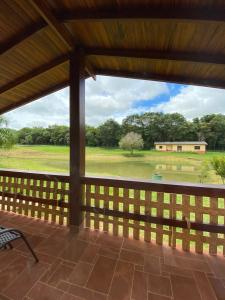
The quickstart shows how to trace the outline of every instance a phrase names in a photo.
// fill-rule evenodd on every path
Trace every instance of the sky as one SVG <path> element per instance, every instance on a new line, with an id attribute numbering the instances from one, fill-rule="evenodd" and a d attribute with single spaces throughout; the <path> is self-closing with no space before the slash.
<path id="1" fill-rule="evenodd" d="M 115 119 L 120 123 L 128 115 L 136 113 L 151 112 L 155 112 L 172 113 L 177 112 L 183 114 L 186 118 L 190 120 L 196 117 L 200 117 L 206 114 L 217 113 L 221 113 L 225 114 L 225 90 L 219 89 L 187 85 L 172 84 L 160 82 L 131 79 L 103 76 L 97 76 L 96 82 L 92 78 L 86 79 L 86 94 L 85 103 L 86 124 L 96 126 L 111 118 Z M 66 88 L 5 114 L 8 121 L 8 127 L 18 129 L 25 127 L 29 127 L 40 126 L 45 127 L 56 124 L 61 125 L 69 125 L 69 90 Z"/>

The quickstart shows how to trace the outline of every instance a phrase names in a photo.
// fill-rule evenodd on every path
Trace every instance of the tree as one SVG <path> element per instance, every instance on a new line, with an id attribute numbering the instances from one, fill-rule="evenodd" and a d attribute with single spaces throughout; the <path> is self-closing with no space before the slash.
<path id="1" fill-rule="evenodd" d="M 225 183 L 225 157 L 215 157 L 211 160 L 211 164 L 217 175 L 221 177 L 223 184 Z"/>
<path id="2" fill-rule="evenodd" d="M 7 126 L 7 122 L 6 119 L 0 116 L 0 148 L 4 150 L 6 150 L 10 149 L 14 145 L 16 141 L 16 137 L 14 131 L 6 127 Z"/>
<path id="3" fill-rule="evenodd" d="M 208 178 L 209 176 L 209 172 L 210 168 L 208 162 L 204 161 L 206 162 L 203 162 L 200 168 L 200 172 L 198 176 L 199 177 L 199 181 L 200 183 L 204 183 Z"/>
<path id="4" fill-rule="evenodd" d="M 114 120 L 112 119 L 110 119 L 98 127 L 97 136 L 97 137 L 99 140 L 99 146 L 108 147 L 114 147 L 118 146 L 118 143 L 120 139 L 121 135 L 121 128 L 119 124 Z"/>
<path id="5" fill-rule="evenodd" d="M 119 143 L 119 147 L 123 149 L 128 150 L 132 153 L 130 154 L 133 155 L 134 150 L 138 150 L 143 148 L 144 144 L 142 137 L 140 134 L 133 132 L 129 132 L 121 139 Z"/>

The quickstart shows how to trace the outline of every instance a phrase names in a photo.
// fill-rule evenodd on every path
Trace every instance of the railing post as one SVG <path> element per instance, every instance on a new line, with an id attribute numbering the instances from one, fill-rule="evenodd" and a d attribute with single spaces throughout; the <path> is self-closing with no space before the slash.
<path id="1" fill-rule="evenodd" d="M 80 178 L 85 175 L 85 78 L 84 73 L 85 63 L 85 59 L 83 51 L 79 49 L 75 51 L 72 55 L 70 59 L 70 181 L 69 220 L 70 225 L 74 225 L 79 226 L 82 222 L 82 213 L 81 211 L 82 199 L 84 195 L 82 186 Z"/>

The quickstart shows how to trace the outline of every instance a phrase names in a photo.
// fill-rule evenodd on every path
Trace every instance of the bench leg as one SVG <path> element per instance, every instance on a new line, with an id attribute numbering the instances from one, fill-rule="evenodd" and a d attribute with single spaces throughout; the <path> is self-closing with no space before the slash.
<path id="1" fill-rule="evenodd" d="M 25 237 L 26 236 L 21 235 L 22 238 L 25 243 L 33 256 L 36 262 L 39 262 L 39 260 L 36 255 L 34 251 L 33 250 Z"/>

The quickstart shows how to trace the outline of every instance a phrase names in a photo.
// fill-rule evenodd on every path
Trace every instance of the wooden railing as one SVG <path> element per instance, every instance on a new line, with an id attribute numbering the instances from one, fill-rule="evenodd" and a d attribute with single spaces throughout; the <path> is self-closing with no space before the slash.
<path id="1" fill-rule="evenodd" d="M 44 173 L 9 170 L 0 170 L 0 209 L 28 216 L 37 218 L 51 222 L 67 225 L 68 223 L 69 186 L 69 176 L 67 175 Z"/>
<path id="2" fill-rule="evenodd" d="M 88 227 L 108 231 L 116 235 L 120 235 L 137 239 L 142 239 L 148 242 L 153 241 L 160 245 L 165 244 L 175 248 L 181 248 L 186 251 L 193 250 L 198 253 L 209 252 L 210 254 L 225 253 L 225 240 L 224 236 L 225 230 L 224 222 L 225 214 L 225 186 L 182 184 L 171 182 L 144 181 L 144 180 L 137 181 L 129 179 L 121 179 L 85 177 L 82 181 L 86 188 L 86 196 L 83 210 L 86 211 L 85 224 Z"/>
<path id="3" fill-rule="evenodd" d="M 82 209 L 84 216 L 84 226 L 94 229 L 107 231 L 113 234 L 136 239 L 142 239 L 148 242 L 153 241 L 160 245 L 166 244 L 175 248 L 181 248 L 187 251 L 191 249 L 199 253 L 208 252 L 212 254 L 225 253 L 225 228 L 224 224 L 225 216 L 225 186 L 185 184 L 181 183 L 138 180 L 92 177 L 82 177 L 81 182 L 86 190 Z M 69 176 L 67 175 L 6 170 L 0 170 L 0 209 L 61 224 L 68 225 L 69 201 Z"/>

